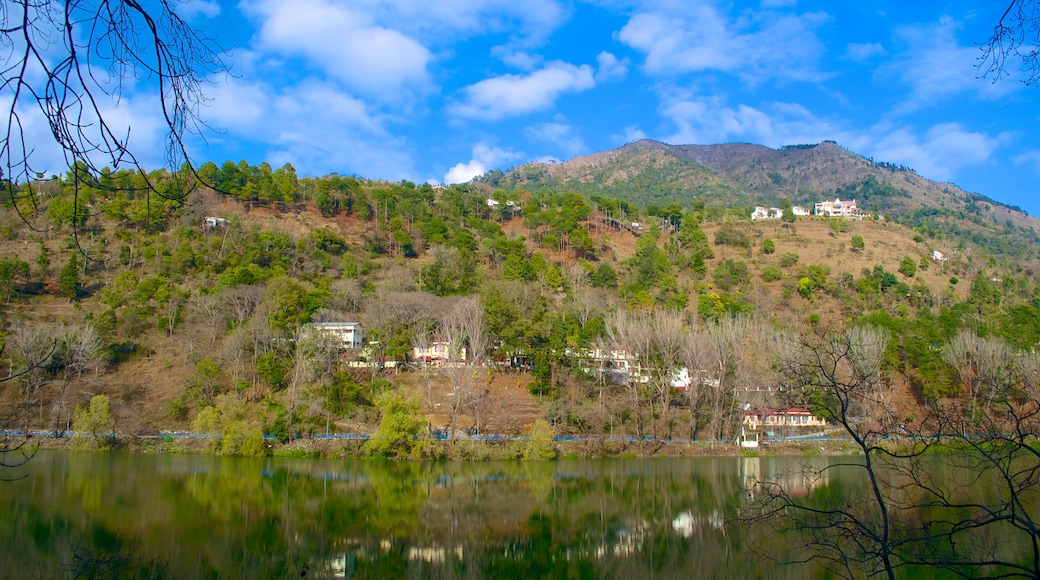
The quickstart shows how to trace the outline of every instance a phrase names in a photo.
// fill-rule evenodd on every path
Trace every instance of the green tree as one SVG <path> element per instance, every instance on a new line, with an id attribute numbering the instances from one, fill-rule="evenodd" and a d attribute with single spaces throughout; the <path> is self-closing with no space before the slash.
<path id="1" fill-rule="evenodd" d="M 863 238 L 858 235 L 854 235 L 851 239 L 851 247 L 862 252 L 865 248 L 865 244 Z"/>
<path id="2" fill-rule="evenodd" d="M 904 256 L 899 267 L 898 271 L 908 278 L 912 278 L 916 274 L 917 268 L 917 263 L 911 256 Z"/>
<path id="3" fill-rule="evenodd" d="M 421 458 L 427 451 L 427 442 L 421 437 L 427 425 L 421 411 L 420 403 L 417 398 L 406 398 L 394 391 L 388 391 L 376 397 L 375 404 L 381 410 L 382 416 L 376 431 L 365 445 L 367 455 L 391 458 Z"/>
<path id="4" fill-rule="evenodd" d="M 81 440 L 83 444 L 92 449 L 100 451 L 109 449 L 114 438 L 115 419 L 111 416 L 109 396 L 99 394 L 91 398 L 88 409 L 77 406 L 74 416 L 73 425 L 76 438 Z"/>
<path id="5" fill-rule="evenodd" d="M 551 426 L 544 419 L 537 419 L 533 425 L 526 440 L 518 441 L 513 451 L 514 455 L 519 459 L 537 461 L 546 461 L 555 458 L 556 450 Z"/>
<path id="6" fill-rule="evenodd" d="M 68 298 L 71 302 L 77 298 L 80 290 L 79 265 L 76 252 L 72 252 L 67 262 L 60 272 L 58 285 L 60 294 Z"/>
<path id="7" fill-rule="evenodd" d="M 11 297 L 15 294 L 18 283 L 27 281 L 30 275 L 30 271 L 29 264 L 21 260 L 10 258 L 0 258 L 0 298 L 9 303 Z"/>
<path id="8" fill-rule="evenodd" d="M 776 250 L 774 241 L 769 238 L 765 238 L 762 243 L 762 252 L 765 254 L 773 254 Z"/>

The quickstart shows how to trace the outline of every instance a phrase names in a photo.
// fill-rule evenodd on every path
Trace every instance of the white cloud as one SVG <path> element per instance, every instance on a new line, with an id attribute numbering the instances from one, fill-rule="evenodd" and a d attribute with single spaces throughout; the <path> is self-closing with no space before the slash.
<path id="1" fill-rule="evenodd" d="M 823 76 L 814 66 L 823 50 L 813 30 L 828 18 L 821 13 L 792 14 L 772 11 L 758 12 L 745 11 L 731 19 L 709 3 L 686 4 L 666 3 L 655 10 L 636 13 L 616 35 L 620 41 L 646 54 L 645 69 L 652 75 L 667 75 L 712 70 L 733 73 L 752 83 L 774 78 L 800 80 L 817 80 Z"/>
<path id="2" fill-rule="evenodd" d="M 664 139 L 671 143 L 705 144 L 744 141 L 775 147 L 787 144 L 817 142 L 831 138 L 835 131 L 830 123 L 815 116 L 801 105 L 789 103 L 770 103 L 767 110 L 742 104 L 730 106 L 723 97 L 706 97 L 689 94 L 682 96 L 662 106 L 661 114 L 677 125 L 677 131 Z"/>
<path id="3" fill-rule="evenodd" d="M 846 47 L 848 58 L 855 61 L 860 62 L 866 61 L 873 57 L 886 54 L 884 47 L 879 43 L 849 43 Z"/>
<path id="4" fill-rule="evenodd" d="M 855 135 L 849 135 L 846 141 L 853 150 L 876 159 L 908 166 L 927 178 L 942 181 L 952 181 L 959 171 L 967 167 L 983 164 L 991 160 L 995 151 L 1010 140 L 1010 135 L 1005 133 L 994 136 L 967 130 L 957 123 L 944 123 L 933 125 L 922 133 L 911 126 L 878 125 Z"/>
<path id="5" fill-rule="evenodd" d="M 456 164 L 444 175 L 444 183 L 449 184 L 466 182 L 485 173 L 499 164 L 506 163 L 519 158 L 521 154 L 480 143 L 473 148 L 471 161 Z"/>
<path id="6" fill-rule="evenodd" d="M 396 30 L 375 24 L 371 16 L 330 0 L 265 0 L 257 3 L 244 5 L 244 11 L 261 19 L 256 45 L 261 51 L 282 55 L 301 56 L 323 72 L 340 79 L 356 90 L 385 99 L 394 100 L 398 91 L 407 86 L 425 86 L 429 81 L 426 67 L 433 57 L 429 50 L 414 39 Z"/>
<path id="7" fill-rule="evenodd" d="M 563 93 L 579 92 L 592 88 L 595 84 L 592 69 L 587 65 L 578 66 L 560 62 L 550 62 L 542 69 L 526 75 L 507 75 L 486 79 L 463 89 L 465 100 L 451 108 L 457 116 L 495 120 L 528 113 L 552 107 Z"/>
<path id="8" fill-rule="evenodd" d="M 597 57 L 598 68 L 595 76 L 595 80 L 600 83 L 616 80 L 623 80 L 627 74 L 630 61 L 627 57 L 619 61 L 617 57 L 611 53 L 603 51 Z"/>
<path id="9" fill-rule="evenodd" d="M 217 16 L 221 13 L 221 7 L 217 2 L 210 0 L 194 0 L 190 2 L 174 3 L 173 5 L 176 12 L 180 17 L 186 20 L 191 20 L 199 16 L 207 18 L 213 18 Z"/>
<path id="10" fill-rule="evenodd" d="M 407 142 L 391 133 L 387 128 L 388 119 L 373 111 L 370 105 L 345 92 L 334 83 L 315 79 L 306 79 L 296 85 L 276 86 L 262 82 L 254 83 L 235 77 L 212 93 L 213 100 L 205 115 L 213 127 L 225 129 L 228 137 L 216 135 L 209 141 L 233 152 L 238 143 L 250 143 L 249 162 L 254 163 L 265 160 L 278 165 L 289 162 L 314 174 L 332 172 L 374 175 L 387 179 L 414 179 L 415 173 Z M 253 149 L 259 149 L 265 157 L 256 160 Z M 200 147 L 199 155 L 205 157 L 205 150 Z"/>
<path id="11" fill-rule="evenodd" d="M 527 0 L 520 2 L 513 0 L 440 0 L 436 2 L 418 2 L 414 0 L 350 0 L 349 5 L 374 15 L 379 21 L 387 23 L 393 22 L 398 29 L 430 37 L 459 36 L 495 34 L 507 32 L 513 36 L 513 43 L 518 46 L 532 46 L 542 42 L 569 18 L 569 12 L 558 0 Z"/>
<path id="12" fill-rule="evenodd" d="M 612 136 L 615 141 L 628 143 L 648 138 L 647 134 L 636 126 L 627 126 L 622 131 L 621 135 L 614 135 Z"/>
<path id="13" fill-rule="evenodd" d="M 1014 163 L 1019 166 L 1025 166 L 1036 173 L 1040 173 L 1040 150 L 1034 150 L 1017 156 L 1013 158 Z"/>
<path id="14" fill-rule="evenodd" d="M 896 37 L 901 49 L 887 65 L 878 70 L 884 79 L 894 78 L 910 88 L 910 96 L 897 108 L 896 113 L 913 112 L 923 107 L 932 106 L 959 93 L 972 92 L 976 97 L 990 100 L 999 98 L 1018 88 L 1015 83 L 993 83 L 978 79 L 978 71 L 973 67 L 979 54 L 977 47 L 970 45 L 960 46 L 956 35 L 961 25 L 948 17 L 944 17 L 934 24 L 914 27 L 904 26 L 897 30 Z"/>
<path id="15" fill-rule="evenodd" d="M 581 138 L 573 135 L 571 126 L 561 122 L 548 122 L 525 128 L 524 132 L 527 137 L 533 140 L 558 146 L 567 156 L 574 156 L 587 150 Z"/>

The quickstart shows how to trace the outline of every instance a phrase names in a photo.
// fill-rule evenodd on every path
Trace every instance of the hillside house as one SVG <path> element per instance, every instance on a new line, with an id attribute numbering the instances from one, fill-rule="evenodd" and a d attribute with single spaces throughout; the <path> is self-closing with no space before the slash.
<path id="1" fill-rule="evenodd" d="M 205 218 L 204 225 L 208 228 L 223 228 L 227 227 L 227 220 L 224 218 L 210 216 Z"/>
<path id="2" fill-rule="evenodd" d="M 787 427 L 823 427 L 827 425 L 825 419 L 813 415 L 809 409 L 797 407 L 761 410 L 745 407 L 744 425 L 753 430 Z"/>
<path id="3" fill-rule="evenodd" d="M 827 201 L 814 204 L 814 215 L 826 217 L 863 217 L 863 212 L 857 207 L 855 199 L 842 201 L 839 197 L 833 201 Z"/>
<path id="4" fill-rule="evenodd" d="M 751 215 L 751 221 L 764 220 L 771 220 L 782 219 L 783 215 L 783 209 L 774 207 L 768 208 L 759 206 L 755 208 Z M 791 211 L 796 217 L 809 216 L 810 212 L 802 206 L 792 206 Z"/>
<path id="5" fill-rule="evenodd" d="M 362 326 L 357 322 L 315 322 L 305 325 L 305 327 L 333 339 L 337 341 L 343 349 L 355 349 L 362 348 L 364 344 L 364 336 Z"/>
<path id="6" fill-rule="evenodd" d="M 439 337 L 433 339 L 425 345 L 419 345 L 413 346 L 412 353 L 412 358 L 414 361 L 436 365 L 449 361 L 465 362 L 467 359 L 467 349 L 465 345 L 458 346 L 448 339 Z"/>

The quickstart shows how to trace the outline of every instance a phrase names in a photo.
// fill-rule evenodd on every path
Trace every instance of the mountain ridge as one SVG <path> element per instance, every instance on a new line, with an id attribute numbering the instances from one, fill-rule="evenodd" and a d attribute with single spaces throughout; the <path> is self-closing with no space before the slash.
<path id="1" fill-rule="evenodd" d="M 678 205 L 689 209 L 705 206 L 736 208 L 745 212 L 756 206 L 778 206 L 784 198 L 795 204 L 807 206 L 833 198 L 854 199 L 863 210 L 885 216 L 931 236 L 948 236 L 958 242 L 973 243 L 994 254 L 1040 261 L 1040 253 L 1026 246 L 1040 241 L 1040 221 L 1020 209 L 978 194 L 967 192 L 953 184 L 927 179 L 908 167 L 873 160 L 852 152 L 833 141 L 802 145 L 790 145 L 776 149 L 750 143 L 672 145 L 644 138 L 612 150 L 576 157 L 560 163 L 531 162 L 503 172 L 488 173 L 478 179 L 507 190 L 574 191 L 589 197 L 611 197 L 646 207 Z"/>

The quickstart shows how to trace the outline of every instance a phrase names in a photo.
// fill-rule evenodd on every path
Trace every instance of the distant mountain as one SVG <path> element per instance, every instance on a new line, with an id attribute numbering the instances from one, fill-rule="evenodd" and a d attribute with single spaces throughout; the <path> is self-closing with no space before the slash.
<path id="1" fill-rule="evenodd" d="M 675 203 L 690 209 L 699 205 L 735 207 L 776 206 L 783 197 L 805 207 L 830 198 L 855 199 L 862 209 L 884 215 L 931 236 L 946 236 L 951 242 L 976 245 L 993 254 L 1012 256 L 1019 259 L 1040 260 L 1040 222 L 1016 207 L 964 191 L 954 185 L 927 180 L 908 167 L 874 161 L 847 150 L 831 140 L 817 144 L 787 146 L 777 149 L 746 143 L 707 145 L 672 145 L 650 140 L 640 140 L 613 150 L 571 159 L 562 163 L 531 163 L 503 172 L 491 172 L 480 178 L 493 186 L 509 190 L 576 192 L 586 195 L 618 198 L 643 207 L 666 206 Z"/>

